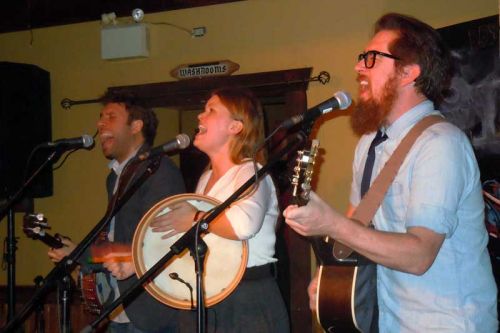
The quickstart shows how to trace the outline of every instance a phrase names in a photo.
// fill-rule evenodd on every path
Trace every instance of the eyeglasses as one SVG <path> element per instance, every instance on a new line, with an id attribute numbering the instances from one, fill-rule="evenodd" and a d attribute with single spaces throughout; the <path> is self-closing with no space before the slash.
<path id="1" fill-rule="evenodd" d="M 373 68 L 375 64 L 376 58 L 377 55 L 389 58 L 396 60 L 401 60 L 401 59 L 393 55 L 386 53 L 374 50 L 370 50 L 365 52 L 358 55 L 358 62 L 362 60 L 363 59 L 364 60 L 364 64 L 367 69 Z"/>

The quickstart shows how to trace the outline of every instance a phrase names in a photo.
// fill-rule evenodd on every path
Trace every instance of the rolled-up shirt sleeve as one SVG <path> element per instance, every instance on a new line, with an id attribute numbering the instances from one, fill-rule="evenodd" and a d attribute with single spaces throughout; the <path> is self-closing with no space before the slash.
<path id="1" fill-rule="evenodd" d="M 410 184 L 410 202 L 406 217 L 407 227 L 425 227 L 438 233 L 451 237 L 457 227 L 458 221 L 457 212 L 466 207 L 460 207 L 461 202 L 474 191 L 474 188 L 467 188 L 468 184 L 476 184 L 471 179 L 480 177 L 474 166 L 475 161 L 472 153 L 458 132 L 443 135 L 430 130 L 433 134 L 426 137 L 426 143 L 419 145 L 420 149 L 416 156 Z M 441 130 L 446 133 L 447 124 L 443 124 Z M 458 169 L 457 164 L 463 166 Z"/>

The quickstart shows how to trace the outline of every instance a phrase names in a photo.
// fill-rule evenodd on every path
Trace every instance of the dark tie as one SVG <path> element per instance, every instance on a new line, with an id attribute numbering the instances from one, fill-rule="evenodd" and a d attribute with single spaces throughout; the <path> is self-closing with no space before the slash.
<path id="1" fill-rule="evenodd" d="M 375 147 L 387 139 L 386 134 L 379 130 L 372 142 L 369 148 L 363 174 L 361 185 L 361 198 L 363 197 L 370 187 L 371 178 L 375 157 Z M 363 306 L 364 313 L 363 315 L 364 323 L 362 324 L 367 332 L 378 332 L 378 305 L 376 301 Z M 358 270 L 356 280 L 359 280 L 361 284 L 376 286 L 377 274 L 376 265 L 372 264 L 367 265 L 362 265 L 358 266 Z M 361 289 L 356 288 L 361 294 L 365 293 L 366 299 L 377 299 L 377 292 L 376 288 L 365 287 Z M 362 305 L 356 304 L 356 308 L 361 314 Z M 358 282 L 355 283 L 358 287 Z"/>
<path id="2" fill-rule="evenodd" d="M 380 130 L 379 130 L 376 135 L 371 144 L 369 148 L 362 179 L 361 186 L 361 199 L 369 189 L 375 157 L 375 147 L 387 139 L 387 135 Z"/>

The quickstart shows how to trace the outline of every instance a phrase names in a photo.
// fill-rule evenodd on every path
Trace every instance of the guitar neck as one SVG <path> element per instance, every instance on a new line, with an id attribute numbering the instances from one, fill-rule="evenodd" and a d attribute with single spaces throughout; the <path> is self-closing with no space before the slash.
<path id="1" fill-rule="evenodd" d="M 48 246 L 52 248 L 58 249 L 63 247 L 64 245 L 59 239 L 49 234 L 45 233 L 43 235 L 37 234 L 39 235 L 33 236 L 37 239 L 41 241 Z"/>
<path id="2" fill-rule="evenodd" d="M 309 200 L 303 198 L 299 196 L 293 196 L 291 200 L 291 204 L 296 205 L 300 207 L 307 205 L 307 204 Z"/>

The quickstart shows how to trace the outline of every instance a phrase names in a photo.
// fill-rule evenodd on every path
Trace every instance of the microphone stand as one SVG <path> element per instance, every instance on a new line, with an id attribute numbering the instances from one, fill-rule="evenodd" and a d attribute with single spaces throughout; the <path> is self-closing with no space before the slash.
<path id="1" fill-rule="evenodd" d="M 206 244 L 201 237 L 200 230 L 204 232 L 208 229 L 208 225 L 202 218 L 194 227 L 196 231 L 194 236 L 195 238 L 189 247 L 193 258 L 195 263 L 196 280 L 197 308 L 197 332 L 202 333 L 206 332 L 206 310 L 204 296 L 203 279 L 204 265 L 204 261 L 206 253 L 208 248 Z M 196 227 L 199 225 L 199 228 Z"/>
<path id="2" fill-rule="evenodd" d="M 7 283 L 8 295 L 7 299 L 8 311 L 7 319 L 10 320 L 15 317 L 15 306 L 16 302 L 15 293 L 15 271 L 16 255 L 15 253 L 17 249 L 16 245 L 15 228 L 15 221 L 14 206 L 23 196 L 27 189 L 38 175 L 57 155 L 57 151 L 53 151 L 49 156 L 33 173 L 21 186 L 14 195 L 10 197 L 6 204 L 0 209 L 0 222 L 7 215 L 7 252 L 6 256 L 7 266 Z"/>
<path id="3" fill-rule="evenodd" d="M 45 328 L 44 311 L 44 307 L 43 303 L 41 304 L 37 304 L 35 311 L 35 332 L 38 333 L 45 333 Z M 40 288 L 41 284 L 43 281 L 43 277 L 41 276 L 36 276 L 34 280 L 35 286 L 36 289 Z"/>
<path id="4" fill-rule="evenodd" d="M 40 288 L 36 290 L 29 302 L 24 306 L 20 313 L 10 320 L 1 330 L 1 332 L 10 332 L 20 324 L 34 308 L 35 304 L 41 300 L 48 292 L 55 282 L 67 276 L 77 264 L 77 261 L 86 249 L 90 246 L 100 233 L 109 223 L 111 219 L 150 176 L 155 173 L 160 166 L 162 155 L 158 155 L 150 159 L 148 165 L 142 174 L 123 192 L 121 196 L 117 196 L 112 199 L 104 216 L 89 233 L 76 247 L 70 254 L 62 259 L 48 274 L 45 278 Z"/>
<path id="5" fill-rule="evenodd" d="M 58 296 L 60 305 L 60 333 L 71 333 L 71 327 L 70 306 L 72 290 L 71 287 L 71 276 L 69 270 L 66 275 L 60 279 L 57 283 Z"/>
<path id="6" fill-rule="evenodd" d="M 101 312 L 100 316 L 89 325 L 80 331 L 85 333 L 94 331 L 99 323 L 138 288 L 154 278 L 166 264 L 170 260 L 176 255 L 184 251 L 185 249 L 196 248 L 193 244 L 196 244 L 200 232 L 207 233 L 209 223 L 218 216 L 235 201 L 258 179 L 262 178 L 268 171 L 272 167 L 279 162 L 281 158 L 301 144 L 307 137 L 302 131 L 297 133 L 295 140 L 287 144 L 287 146 L 270 159 L 271 160 L 257 172 L 257 177 L 251 177 L 227 199 L 222 203 L 214 208 L 212 212 L 207 216 L 203 217 L 199 222 L 192 227 L 170 247 L 170 251 L 167 253 L 139 278 L 123 293 L 105 309 Z M 203 294 L 201 286 L 202 271 L 197 273 L 197 296 L 198 332 L 204 332 L 205 330 Z M 202 269 L 200 264 L 198 269 Z"/>

